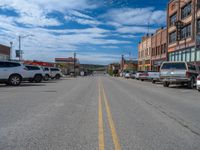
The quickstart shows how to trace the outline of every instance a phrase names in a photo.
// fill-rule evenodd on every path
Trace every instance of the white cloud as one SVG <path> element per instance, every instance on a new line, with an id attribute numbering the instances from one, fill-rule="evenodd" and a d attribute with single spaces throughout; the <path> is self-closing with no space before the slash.
<path id="1" fill-rule="evenodd" d="M 147 30 L 143 28 L 139 28 L 135 29 L 124 25 L 131 23 L 126 21 L 116 14 L 116 18 L 109 13 L 109 21 L 111 25 L 118 27 L 117 31 L 106 30 L 97 26 L 103 23 L 92 16 L 87 14 L 88 10 L 98 7 L 94 4 L 91 4 L 89 0 L 65 0 L 58 2 L 58 0 L 0 0 L 0 7 L 5 8 L 13 9 L 19 15 L 15 17 L 3 16 L 0 15 L 0 42 L 4 44 L 9 45 L 10 40 L 14 42 L 14 49 L 18 49 L 18 41 L 17 37 L 20 35 L 25 35 L 32 34 L 35 36 L 23 39 L 22 40 L 22 48 L 25 52 L 24 57 L 30 59 L 37 59 L 52 60 L 56 57 L 62 57 L 63 55 L 67 56 L 71 52 L 59 53 L 63 50 L 72 51 L 86 51 L 82 45 L 99 46 L 95 49 L 93 55 L 92 53 L 85 55 L 80 55 L 80 59 L 83 61 L 100 62 L 104 63 L 108 62 L 112 62 L 118 60 L 118 55 L 104 54 L 103 53 L 99 54 L 95 53 L 102 48 L 111 49 L 117 49 L 119 44 L 131 44 L 130 40 L 126 40 L 120 39 L 123 38 L 127 38 L 128 36 L 119 34 L 123 33 L 127 33 L 132 34 L 135 30 L 136 34 L 138 31 Z M 57 19 L 49 16 L 48 14 L 54 11 L 59 11 L 64 15 L 66 20 L 74 21 L 80 24 L 91 25 L 91 28 L 81 29 L 70 29 L 66 28 L 61 30 L 55 29 L 54 30 L 46 28 L 49 26 L 59 26 L 63 24 L 63 22 L 61 22 Z M 156 19 L 159 14 L 159 12 L 152 14 L 152 18 Z M 122 16 L 129 17 L 128 12 L 124 14 L 122 12 Z M 16 23 L 24 24 L 27 28 L 20 26 Z M 117 37 L 112 38 L 114 33 Z M 122 37 L 118 39 L 118 37 Z M 54 51 L 57 50 L 58 52 Z"/>
<path id="2" fill-rule="evenodd" d="M 0 7 L 5 8 L 7 8 L 15 10 L 20 16 L 21 17 L 16 18 L 16 22 L 21 23 L 26 25 L 37 26 L 57 26 L 61 24 L 57 19 L 47 17 L 47 14 L 54 11 L 64 12 L 64 13 L 69 10 L 72 10 L 71 13 L 72 13 L 77 16 L 84 18 L 90 19 L 89 16 L 82 14 L 81 13 L 77 11 L 73 11 L 73 10 L 74 9 L 78 10 L 87 9 L 91 9 L 97 7 L 93 4 L 89 4 L 88 0 L 80 0 L 76 1 L 72 0 L 64 0 L 61 2 L 56 1 L 58 0 L 1 0 Z M 77 20 L 81 23 L 82 22 L 83 24 L 90 23 L 96 24 L 98 22 L 92 21 L 86 21 L 79 19 L 81 20 Z"/>
<path id="3" fill-rule="evenodd" d="M 70 14 L 77 17 L 82 18 L 89 19 L 93 20 L 94 18 L 90 16 L 83 13 L 78 12 L 80 11 L 70 10 L 69 13 Z"/>
<path id="4" fill-rule="evenodd" d="M 65 20 L 69 21 L 73 21 L 79 23 L 77 24 L 90 25 L 90 26 L 93 25 L 98 25 L 102 23 L 98 21 L 93 19 L 80 18 L 66 15 L 65 18 Z"/>
<path id="5" fill-rule="evenodd" d="M 125 33 L 132 34 L 146 33 L 150 32 L 148 33 L 152 33 L 156 31 L 156 29 L 149 28 L 148 30 L 148 27 L 134 26 L 124 26 L 119 28 L 118 27 L 117 32 L 125 34 Z"/>
<path id="6" fill-rule="evenodd" d="M 42 57 L 50 59 L 55 57 L 55 54 L 48 52 L 58 50 L 58 52 L 61 50 L 75 51 L 80 50 L 85 50 L 80 45 L 84 44 L 85 45 L 105 45 L 110 44 L 108 45 L 124 44 L 129 43 L 131 42 L 120 40 L 110 39 L 106 39 L 106 36 L 107 37 L 111 34 L 109 30 L 107 30 L 95 27 L 91 28 L 83 29 L 72 29 L 54 30 L 36 27 L 32 28 L 24 28 L 17 26 L 16 25 L 13 17 L 10 17 L 0 16 L 0 22 L 2 22 L 0 25 L 1 30 L 0 31 L 0 42 L 3 44 L 9 45 L 9 42 L 12 41 L 14 42 L 14 49 L 18 49 L 18 38 L 17 40 L 18 35 L 25 35 L 32 34 L 35 36 L 23 39 L 22 40 L 22 48 L 25 52 L 24 56 L 30 59 L 31 57 L 35 59 L 39 59 Z M 61 55 L 60 53 L 59 56 Z"/>
<path id="7" fill-rule="evenodd" d="M 147 25 L 149 21 L 151 25 L 152 24 L 165 24 L 166 16 L 166 12 L 164 11 L 159 10 L 155 10 L 152 8 L 149 7 L 145 8 L 131 8 L 113 9 L 111 10 L 107 13 L 102 16 L 103 17 L 109 20 L 108 22 L 109 24 L 113 24 L 114 26 L 127 25 Z"/>
<path id="8" fill-rule="evenodd" d="M 84 13 L 74 10 L 70 10 L 65 16 L 66 17 L 64 17 L 66 21 L 70 21 L 77 22 L 79 24 L 87 25 L 94 26 L 92 25 L 97 25 L 101 24 L 101 22 L 90 16 Z"/>

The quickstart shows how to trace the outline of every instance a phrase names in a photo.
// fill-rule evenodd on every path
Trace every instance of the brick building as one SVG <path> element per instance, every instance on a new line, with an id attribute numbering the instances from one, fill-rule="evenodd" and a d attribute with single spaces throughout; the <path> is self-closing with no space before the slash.
<path id="1" fill-rule="evenodd" d="M 162 63 L 162 62 L 167 60 L 167 30 L 162 28 L 160 29 L 158 29 L 155 34 L 152 35 L 151 40 L 151 63 L 152 67 L 151 70 L 155 71 L 159 71 L 160 67 Z"/>
<path id="2" fill-rule="evenodd" d="M 146 35 L 143 37 L 142 36 L 142 41 L 139 43 L 138 48 L 139 52 L 138 50 L 138 70 L 143 71 L 147 71 L 151 70 L 151 40 L 152 40 L 151 36 L 149 36 L 148 34 Z"/>
<path id="3" fill-rule="evenodd" d="M 171 0 L 168 5 L 167 18 L 167 33 L 168 41 L 168 60 L 171 61 L 179 61 L 196 62 L 200 62 L 200 50 L 199 48 L 200 44 L 198 38 L 200 34 L 200 4 L 199 6 L 200 1 L 198 0 Z"/>
<path id="4" fill-rule="evenodd" d="M 9 60 L 10 58 L 11 53 L 10 48 L 10 47 L 3 45 L 0 44 L 0 60 Z"/>

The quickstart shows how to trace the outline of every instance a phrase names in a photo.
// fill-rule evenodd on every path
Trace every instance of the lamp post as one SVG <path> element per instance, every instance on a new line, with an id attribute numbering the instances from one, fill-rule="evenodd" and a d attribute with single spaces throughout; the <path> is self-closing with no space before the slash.
<path id="1" fill-rule="evenodd" d="M 22 56 L 21 43 L 21 39 L 32 36 L 34 35 L 29 35 L 21 36 L 21 34 L 18 38 L 19 42 L 19 55 L 20 53 L 19 57 L 19 61 L 21 61 L 23 57 Z"/>

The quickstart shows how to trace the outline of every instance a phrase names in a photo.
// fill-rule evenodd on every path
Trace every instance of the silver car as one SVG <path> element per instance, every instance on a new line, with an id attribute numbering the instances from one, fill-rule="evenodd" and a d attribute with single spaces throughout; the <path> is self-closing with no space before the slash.
<path id="1" fill-rule="evenodd" d="M 200 74 L 197 78 L 197 84 L 196 82 L 197 89 L 200 93 Z"/>

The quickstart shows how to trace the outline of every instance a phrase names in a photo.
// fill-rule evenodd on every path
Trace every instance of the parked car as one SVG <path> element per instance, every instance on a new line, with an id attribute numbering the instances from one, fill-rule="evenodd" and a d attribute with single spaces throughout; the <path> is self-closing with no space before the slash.
<path id="1" fill-rule="evenodd" d="M 60 72 L 62 71 L 58 68 L 50 68 L 50 75 L 51 79 L 59 79 L 64 75 Z"/>
<path id="2" fill-rule="evenodd" d="M 135 79 L 136 74 L 137 73 L 133 71 L 133 72 L 130 73 L 130 77 L 131 79 Z"/>
<path id="3" fill-rule="evenodd" d="M 195 84 L 196 84 L 196 80 L 199 73 L 199 67 L 191 63 L 185 62 L 164 62 L 161 66 L 160 73 L 160 77 L 164 87 L 168 87 L 171 84 L 179 84 L 183 85 L 187 84 L 188 88 L 194 88 Z"/>
<path id="4" fill-rule="evenodd" d="M 139 80 L 144 81 L 145 80 L 149 80 L 149 77 L 148 72 L 142 72 L 144 73 L 140 73 L 139 76 Z"/>
<path id="5" fill-rule="evenodd" d="M 129 72 L 126 72 L 124 76 L 125 78 L 129 79 L 131 77 Z"/>
<path id="6" fill-rule="evenodd" d="M 196 82 L 197 89 L 200 93 L 200 74 L 197 78 L 197 84 Z"/>
<path id="7" fill-rule="evenodd" d="M 48 81 L 49 80 L 51 75 L 50 68 L 48 67 L 42 67 L 45 74 L 44 79 L 46 81 Z"/>
<path id="8" fill-rule="evenodd" d="M 0 83 L 3 83 L 9 85 L 15 86 L 19 86 L 21 84 L 22 80 L 28 80 L 30 77 L 30 73 L 29 73 L 27 68 L 21 63 L 20 62 L 6 61 L 0 61 Z"/>
<path id="9" fill-rule="evenodd" d="M 160 81 L 160 72 L 150 71 L 148 73 L 148 78 L 151 82 L 152 80 L 152 83 L 155 83 Z"/>
<path id="10" fill-rule="evenodd" d="M 30 82 L 34 82 L 38 83 L 42 82 L 43 78 L 44 78 L 45 74 L 42 68 L 38 66 L 29 65 L 25 65 L 26 69 L 27 68 L 30 75 L 30 76 L 28 80 Z"/>
<path id="11" fill-rule="evenodd" d="M 135 74 L 135 79 L 139 80 L 139 76 L 144 72 L 140 71 Z"/>

